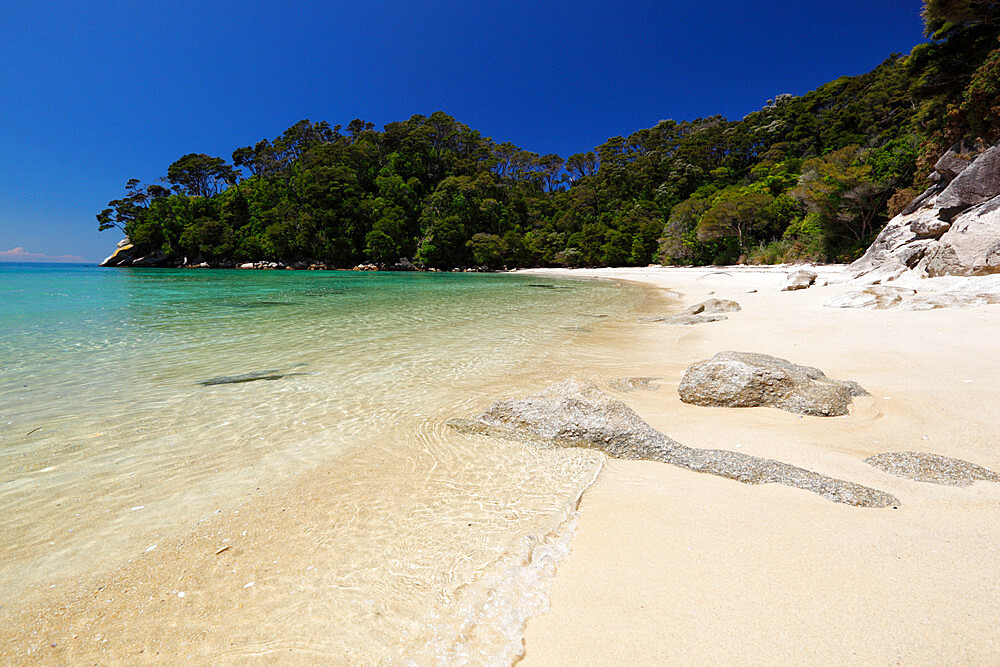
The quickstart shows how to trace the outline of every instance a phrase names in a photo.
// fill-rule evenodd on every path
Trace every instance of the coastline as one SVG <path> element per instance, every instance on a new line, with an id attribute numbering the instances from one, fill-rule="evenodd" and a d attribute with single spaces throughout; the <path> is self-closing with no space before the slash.
<path id="1" fill-rule="evenodd" d="M 865 464 L 862 459 L 881 452 L 914 450 L 961 458 L 1000 471 L 1000 410 L 993 399 L 994 380 L 1000 372 L 1000 342 L 994 334 L 1000 310 L 989 306 L 916 312 L 830 308 L 822 304 L 852 288 L 843 284 L 842 266 L 817 267 L 822 285 L 795 292 L 778 291 L 789 267 L 663 268 L 529 271 L 537 275 L 586 276 L 638 281 L 678 295 L 685 307 L 710 297 L 737 300 L 744 308 L 724 321 L 685 327 L 649 322 L 643 346 L 621 346 L 621 376 L 660 376 L 659 389 L 618 396 L 654 427 L 688 446 L 730 449 L 784 461 L 893 493 L 902 501 L 898 510 L 847 507 L 781 485 L 744 485 L 654 462 L 611 460 L 582 498 L 578 527 L 568 555 L 559 563 L 548 612 L 528 620 L 523 664 L 577 664 L 715 662 L 726 663 L 991 662 L 1000 657 L 1000 585 L 994 576 L 1000 567 L 1000 485 L 981 481 L 967 487 L 942 486 L 893 477 Z M 832 378 L 857 380 L 872 396 L 856 398 L 847 417 L 804 417 L 767 408 L 735 409 L 685 405 L 675 391 L 686 366 L 723 350 L 763 352 L 822 369 Z"/>
<path id="2" fill-rule="evenodd" d="M 75 583 L 72 596 L 60 589 L 19 611 L 0 644 L 0 656 L 53 660 L 181 659 L 184 655 L 223 661 L 284 658 L 317 663 L 337 654 L 358 662 L 377 658 L 369 647 L 437 604 L 432 596 L 415 599 L 402 615 L 373 598 L 370 607 L 349 607 L 338 597 L 362 582 L 336 574 L 346 535 L 396 563 L 388 572 L 409 578 L 402 552 L 394 555 L 400 531 L 408 531 L 408 548 L 428 544 L 483 502 L 496 503 L 496 519 L 534 490 L 532 480 L 575 479 L 574 495 L 564 508 L 538 503 L 553 518 L 540 533 L 510 533 L 511 547 L 502 562 L 456 562 L 447 575 L 477 582 L 442 608 L 440 639 L 461 625 L 461 642 L 401 645 L 399 658 L 454 661 L 482 656 L 475 648 L 497 645 L 497 613 L 509 622 L 500 630 L 512 644 L 498 661 L 517 657 L 525 618 L 523 662 L 530 664 L 706 662 L 942 662 L 987 662 L 1000 654 L 993 630 L 1000 619 L 996 525 L 1000 525 L 1000 485 L 982 482 L 966 487 L 945 487 L 890 477 L 862 462 L 873 453 L 913 449 L 957 457 L 1000 471 L 1000 409 L 990 401 L 992 380 L 1000 371 L 1000 344 L 991 333 L 1000 309 L 982 307 L 914 312 L 824 308 L 823 303 L 846 290 L 839 266 L 817 267 L 822 285 L 795 292 L 778 292 L 789 266 L 528 270 L 529 275 L 607 280 L 643 286 L 642 306 L 608 318 L 598 311 L 549 345 L 538 363 L 511 369 L 486 384 L 469 377 L 464 400 L 428 418 L 416 446 L 401 458 L 392 443 L 413 435 L 403 427 L 366 445 L 363 457 L 276 480 L 219 514 L 206 515 L 190 532 L 159 541 L 155 551 L 132 555 L 122 568 Z M 570 377 L 595 380 L 657 429 L 691 447 L 728 449 L 768 457 L 893 493 L 902 501 L 898 510 L 849 507 L 778 484 L 750 486 L 660 463 L 609 459 L 591 450 L 539 449 L 483 437 L 476 448 L 495 468 L 495 479 L 468 484 L 456 505 L 427 502 L 427 483 L 449 490 L 466 465 L 423 445 L 450 436 L 445 420 L 469 415 L 497 399 L 523 395 Z M 858 380 L 873 396 L 856 398 L 848 417 L 805 417 L 770 409 L 703 408 L 680 403 L 675 388 L 687 365 L 725 349 L 763 352 L 821 368 L 832 378 Z M 678 310 L 708 297 L 736 299 L 744 308 L 722 321 L 687 327 L 640 321 L 640 316 Z M 655 377 L 652 387 L 614 387 L 607 381 L 617 377 Z M 364 641 L 330 635 L 331 625 L 355 624 Z M 350 612 L 336 622 L 326 614 L 332 604 Z M 356 525 L 344 524 L 346 506 L 355 506 Z M 41 652 L 20 653 L 27 641 Z M 470 538 L 467 554 L 483 546 Z"/>
<path id="3" fill-rule="evenodd" d="M 605 359 L 608 341 L 616 341 L 619 321 L 631 322 L 647 311 L 648 290 L 593 282 L 457 276 L 457 285 L 488 281 L 508 286 L 544 283 L 557 289 L 517 289 L 477 307 L 470 291 L 443 290 L 450 277 L 429 280 L 455 305 L 436 318 L 433 307 L 421 310 L 416 329 L 397 323 L 408 314 L 397 306 L 393 315 L 352 324 L 363 343 L 392 330 L 395 346 L 386 348 L 378 367 L 394 367 L 387 380 L 340 361 L 339 344 L 300 367 L 291 343 L 313 329 L 301 316 L 301 326 L 271 328 L 287 317 L 292 291 L 266 310 L 235 308 L 247 337 L 262 328 L 283 332 L 292 355 L 278 362 L 263 338 L 255 348 L 243 340 L 236 357 L 208 371 L 203 360 L 192 368 L 174 369 L 182 395 L 203 396 L 200 410 L 229 419 L 206 402 L 212 395 L 247 417 L 264 418 L 278 430 L 293 424 L 258 410 L 252 399 L 282 392 L 295 412 L 295 431 L 314 446 L 337 438 L 345 417 L 370 415 L 372 428 L 343 430 L 354 442 L 345 455 L 250 476 L 243 485 L 222 484 L 217 474 L 195 488 L 186 480 L 185 493 L 205 491 L 206 505 L 185 511 L 170 526 L 160 522 L 155 495 L 147 483 L 127 502 L 111 499 L 111 515 L 126 534 L 108 548 L 113 563 L 78 556 L 62 573 L 36 572 L 38 560 L 62 558 L 86 537 L 90 519 L 68 506 L 68 526 L 42 512 L 36 524 L 49 533 L 67 533 L 53 545 L 40 541 L 38 559 L 21 558 L 23 576 L 8 568 L 21 589 L 0 604 L 0 662 L 131 662 L 153 656 L 161 661 L 187 658 L 229 661 L 251 657 L 320 662 L 335 655 L 372 663 L 390 657 L 433 660 L 490 655 L 501 662 L 513 660 L 520 650 L 522 622 L 540 608 L 555 559 L 567 549 L 581 491 L 591 484 L 604 458 L 596 451 L 564 449 L 461 434 L 447 426 L 448 419 L 469 416 L 501 397 L 542 389 L 555 376 L 578 371 L 581 358 Z M 193 389 L 195 378 L 224 374 L 225 368 L 293 368 L 291 382 L 234 384 L 230 389 Z M 453 353 L 418 373 L 424 342 Z M 39 460 L 27 463 L 46 476 L 73 467 Z M 265 299 L 240 279 L 238 304 Z M 314 390 L 324 390 L 321 413 L 310 413 Z M 230 435 L 213 438 L 225 450 L 240 451 Z M 286 452 L 280 436 L 254 439 Z M 364 392 L 346 381 L 383 382 Z M 30 480 L 39 490 L 53 486 L 49 477 Z M 358 404 L 336 403 L 340 387 Z M 192 459 L 227 467 L 219 456 Z M 163 401 L 150 401 L 150 410 L 163 411 Z M 414 292 L 404 289 L 397 293 L 412 303 Z M 136 464 L 143 458 L 135 447 L 129 448 Z M 320 283 L 301 284 L 311 295 Z M 20 556 L 6 551 L 9 566 Z M 331 300 L 343 304 L 345 296 L 339 292 Z"/>

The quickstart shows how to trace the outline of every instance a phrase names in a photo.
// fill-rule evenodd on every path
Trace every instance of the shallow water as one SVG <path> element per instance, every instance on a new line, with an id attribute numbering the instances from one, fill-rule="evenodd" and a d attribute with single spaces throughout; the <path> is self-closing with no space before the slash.
<path id="1" fill-rule="evenodd" d="M 32 634 L 60 626 L 45 613 L 46 604 L 81 610 L 73 636 L 101 627 L 96 641 L 106 657 L 125 657 L 165 641 L 159 627 L 128 620 L 156 597 L 182 605 L 154 612 L 181 637 L 188 653 L 212 658 L 297 653 L 300 657 L 508 662 L 516 654 L 524 618 L 544 605 L 544 579 L 567 544 L 576 500 L 598 471 L 602 458 L 592 451 L 544 449 L 454 433 L 444 422 L 545 382 L 568 359 L 587 359 L 577 333 L 607 326 L 639 307 L 648 296 L 637 287 L 598 281 L 559 281 L 519 275 L 133 270 L 0 264 L 0 616 L 11 615 L 11 655 L 26 656 Z M 87 586 L 103 577 L 122 588 L 114 597 L 84 602 Z M 62 657 L 91 655 L 60 643 Z M 40 610 L 27 625 L 17 614 L 29 608 Z"/>

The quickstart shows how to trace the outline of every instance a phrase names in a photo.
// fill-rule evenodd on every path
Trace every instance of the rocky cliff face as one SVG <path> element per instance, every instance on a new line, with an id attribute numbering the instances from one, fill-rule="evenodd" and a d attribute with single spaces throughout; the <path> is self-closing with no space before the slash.
<path id="1" fill-rule="evenodd" d="M 873 284 L 893 280 L 905 274 L 921 277 L 986 275 L 1000 272 L 1000 143 L 974 158 L 965 145 L 956 144 L 939 160 L 931 177 L 934 184 L 887 224 L 866 253 L 849 267 L 852 276 L 862 282 Z"/>

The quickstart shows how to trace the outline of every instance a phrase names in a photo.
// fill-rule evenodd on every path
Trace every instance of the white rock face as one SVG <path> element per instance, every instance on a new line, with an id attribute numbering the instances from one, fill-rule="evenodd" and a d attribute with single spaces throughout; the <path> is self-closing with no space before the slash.
<path id="1" fill-rule="evenodd" d="M 844 308 L 894 309 L 898 310 L 921 311 L 942 308 L 966 308 L 1000 303 L 1000 274 L 970 277 L 953 276 L 919 279 L 908 274 L 892 285 L 871 285 L 841 294 L 826 303 L 827 307 Z"/>
<path id="2" fill-rule="evenodd" d="M 952 173 L 967 161 L 965 155 L 953 149 L 939 161 L 940 170 L 936 172 L 937 182 L 888 223 L 865 254 L 849 267 L 852 277 L 864 284 L 876 284 L 897 279 L 908 273 L 918 277 L 959 276 L 979 276 L 1000 272 L 1000 143 L 972 160 L 957 176 Z"/>

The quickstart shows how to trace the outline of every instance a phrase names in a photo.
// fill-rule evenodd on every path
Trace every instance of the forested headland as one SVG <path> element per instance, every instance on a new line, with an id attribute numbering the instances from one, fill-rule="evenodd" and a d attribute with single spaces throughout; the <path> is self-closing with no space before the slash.
<path id="1" fill-rule="evenodd" d="M 965 0 L 925 0 L 924 19 L 928 39 L 906 55 L 892 55 L 870 73 L 836 79 L 802 96 L 780 95 L 740 121 L 714 117 L 678 122 L 667 120 L 569 156 L 535 154 L 507 142 L 496 142 L 442 112 L 387 124 L 381 131 L 359 119 L 342 126 L 302 120 L 278 137 L 235 149 L 230 160 L 193 152 L 174 161 L 158 184 L 129 180 L 125 194 L 97 215 L 100 230 L 118 228 L 152 264 L 207 263 L 218 266 L 255 261 L 314 263 L 343 268 L 365 263 L 388 267 L 405 257 L 426 268 L 678 264 L 770 263 L 796 260 L 849 261 L 860 255 L 886 222 L 927 186 L 926 176 L 939 154 L 958 141 L 980 148 L 1000 139 L 1000 3 Z"/>

